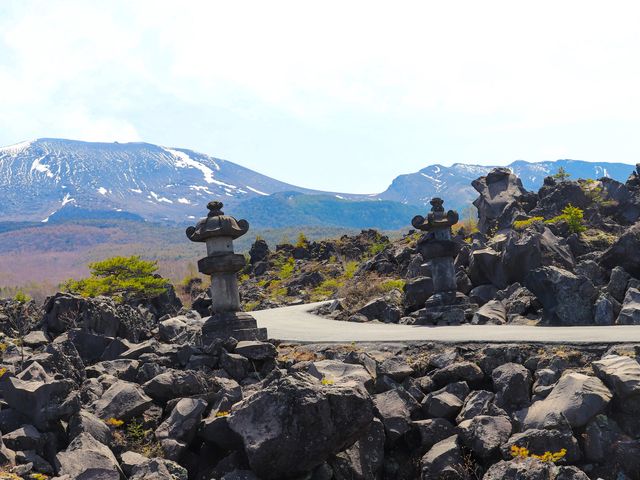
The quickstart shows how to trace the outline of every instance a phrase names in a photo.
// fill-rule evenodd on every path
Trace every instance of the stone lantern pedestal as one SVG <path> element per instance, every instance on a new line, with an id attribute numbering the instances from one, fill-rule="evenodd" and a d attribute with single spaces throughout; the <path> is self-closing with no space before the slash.
<path id="1" fill-rule="evenodd" d="M 460 250 L 458 244 L 451 239 L 451 226 L 458 222 L 459 217 L 457 212 L 450 210 L 445 214 L 443 206 L 443 200 L 439 198 L 434 198 L 430 201 L 432 208 L 426 219 L 421 216 L 414 217 L 411 223 L 414 227 L 428 233 L 418 242 L 418 249 L 424 260 L 430 263 L 434 288 L 434 292 L 425 303 L 425 308 L 418 311 L 417 324 L 457 325 L 465 321 L 465 310 L 472 307 L 468 297 L 457 290 L 454 260 Z"/>
<path id="2" fill-rule="evenodd" d="M 214 201 L 208 204 L 209 214 L 194 226 L 187 228 L 186 235 L 192 242 L 205 242 L 207 249 L 207 256 L 198 261 L 198 271 L 211 277 L 211 316 L 206 318 L 202 329 L 203 341 L 207 345 L 217 338 L 225 340 L 232 337 L 238 340 L 267 340 L 267 331 L 263 328 L 258 328 L 256 320 L 249 314 L 241 311 L 240 301 L 238 289 L 237 274 L 245 265 L 244 255 L 234 253 L 233 240 L 245 234 L 249 228 L 247 220 L 237 220 L 233 217 L 225 215 L 222 211 L 223 203 Z"/>

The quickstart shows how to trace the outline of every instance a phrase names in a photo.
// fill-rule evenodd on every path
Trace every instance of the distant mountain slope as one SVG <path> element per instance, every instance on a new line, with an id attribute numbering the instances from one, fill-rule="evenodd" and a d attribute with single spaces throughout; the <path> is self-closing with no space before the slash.
<path id="1" fill-rule="evenodd" d="M 431 165 L 413 174 L 401 175 L 395 178 L 389 188 L 379 195 L 380 199 L 395 201 L 409 204 L 426 205 L 433 196 L 440 196 L 447 201 L 447 206 L 454 207 L 459 207 L 467 205 L 477 197 L 477 193 L 470 184 L 473 180 L 488 173 L 494 166 L 472 165 L 457 163 L 449 167 L 441 165 Z M 518 160 L 506 166 L 520 177 L 525 188 L 536 191 L 542 186 L 544 177 L 555 174 L 561 166 L 570 174 L 572 179 L 610 177 L 622 182 L 626 180 L 635 167 L 629 164 L 600 162 L 596 163 L 577 160 L 562 160 L 539 162 L 534 163 Z"/>
<path id="2" fill-rule="evenodd" d="M 400 229 L 411 228 L 410 222 L 411 218 L 420 212 L 420 208 L 413 205 L 405 205 L 398 202 L 365 200 L 361 201 L 347 200 L 325 195 L 307 195 L 296 192 L 282 192 L 266 197 L 256 198 L 244 201 L 234 209 L 234 215 L 248 219 L 255 228 L 285 228 L 297 225 L 304 226 L 319 226 L 353 228 Z"/>
<path id="3" fill-rule="evenodd" d="M 302 193 L 324 193 L 295 186 L 276 180 L 231 162 L 185 149 L 163 147 L 146 143 L 97 143 L 44 138 L 33 141 L 0 148 L 0 189 L 3 201 L 0 205 L 0 220 L 36 220 L 45 221 L 62 209 L 80 208 L 83 212 L 96 210 L 127 211 L 151 220 L 187 221 L 191 217 L 206 213 L 204 205 L 214 197 L 232 204 L 282 191 L 294 191 Z"/>
<path id="4" fill-rule="evenodd" d="M 187 223 L 206 213 L 205 204 L 212 199 L 221 199 L 233 215 L 244 216 L 254 224 L 273 228 L 296 225 L 322 225 L 352 228 L 378 228 L 393 229 L 408 225 L 414 213 L 423 213 L 431 197 L 442 196 L 450 209 L 468 206 L 477 195 L 470 183 L 494 167 L 458 163 L 451 166 L 432 165 L 412 174 L 398 176 L 382 194 L 366 195 L 318 191 L 287 184 L 231 162 L 181 148 L 169 148 L 146 143 L 101 143 L 45 138 L 0 148 L 0 221 L 19 221 L 56 222 L 111 218 Z M 517 161 L 508 165 L 522 180 L 527 189 L 538 190 L 544 177 L 555 172 L 562 166 L 574 177 L 596 178 L 608 176 L 624 182 L 634 166 L 618 163 L 593 163 L 569 159 L 536 163 Z"/>

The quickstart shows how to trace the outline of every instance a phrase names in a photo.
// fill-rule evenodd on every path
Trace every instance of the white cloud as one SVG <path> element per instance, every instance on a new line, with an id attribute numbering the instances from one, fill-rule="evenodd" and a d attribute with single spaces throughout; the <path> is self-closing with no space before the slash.
<path id="1" fill-rule="evenodd" d="M 596 152 L 593 131 L 586 131 L 581 144 L 560 138 L 543 138 L 542 130 L 600 123 L 633 125 L 638 123 L 640 72 L 638 23 L 640 4 L 628 0 L 605 4 L 593 0 L 527 3 L 499 0 L 491 1 L 428 2 L 328 1 L 318 4 L 296 1 L 225 2 L 194 0 L 179 5 L 167 0 L 88 2 L 84 0 L 32 1 L 13 1 L 0 18 L 0 144 L 38 136 L 64 136 L 85 139 L 148 139 L 144 132 L 171 135 L 169 111 L 181 111 L 199 128 L 202 110 L 215 112 L 215 131 L 224 132 L 226 147 L 219 140 L 207 153 L 233 155 L 232 160 L 258 162 L 275 166 L 288 157 L 291 163 L 304 152 L 284 152 L 288 128 L 283 126 L 276 141 L 247 150 L 247 139 L 258 142 L 261 134 L 246 128 L 290 121 L 327 145 L 327 150 L 350 152 L 363 150 L 362 157 L 371 164 L 388 164 L 391 153 L 409 159 L 403 171 L 434 161 L 463 161 L 498 158 L 514 159 L 530 152 L 532 161 L 564 144 L 569 154 Z M 186 126 L 177 124 L 175 130 L 184 134 L 175 146 L 213 145 L 202 132 L 193 145 Z M 527 153 L 508 145 L 498 148 L 507 136 L 526 133 L 530 140 Z M 613 138 L 620 159 L 633 159 L 639 149 Z M 345 159 L 336 155 L 336 168 L 345 168 Z M 481 145 L 478 134 L 492 139 Z M 370 120 L 379 130 L 367 132 Z M 364 142 L 372 143 L 372 152 L 365 151 Z M 162 137 L 156 143 L 169 144 Z"/>

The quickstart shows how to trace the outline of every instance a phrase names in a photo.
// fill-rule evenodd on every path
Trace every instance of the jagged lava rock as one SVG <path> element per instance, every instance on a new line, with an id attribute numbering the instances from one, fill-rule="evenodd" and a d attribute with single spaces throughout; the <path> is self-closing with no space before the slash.
<path id="1" fill-rule="evenodd" d="M 573 427 L 581 427 L 585 425 L 596 415 L 603 411 L 612 398 L 612 394 L 602 381 L 595 377 L 573 372 L 567 372 L 562 376 L 553 389 L 545 399 L 533 403 L 528 409 L 518 412 L 519 417 L 524 428 L 548 428 L 556 426 L 562 426 L 566 421 Z"/>
<path id="2" fill-rule="evenodd" d="M 266 479 L 287 478 L 307 472 L 324 461 L 331 455 L 343 450 L 354 443 L 370 424 L 373 418 L 373 408 L 371 399 L 364 389 L 336 385 L 324 386 L 314 377 L 303 374 L 277 379 L 234 407 L 229 422 L 229 427 L 241 437 L 251 468 L 257 475 Z"/>

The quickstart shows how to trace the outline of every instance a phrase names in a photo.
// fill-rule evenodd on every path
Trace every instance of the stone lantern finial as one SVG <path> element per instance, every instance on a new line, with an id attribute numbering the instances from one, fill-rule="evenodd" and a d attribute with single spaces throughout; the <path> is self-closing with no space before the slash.
<path id="1" fill-rule="evenodd" d="M 236 274 L 245 267 L 246 261 L 243 255 L 234 253 L 233 241 L 248 232 L 249 224 L 246 220 L 237 220 L 222 211 L 223 203 L 219 201 L 211 201 L 206 205 L 209 211 L 206 217 L 201 218 L 195 226 L 191 226 L 186 229 L 186 234 L 190 241 L 206 243 L 207 256 L 198 261 L 198 268 L 200 272 L 211 277 L 212 316 L 206 319 L 203 329 L 203 339 L 210 342 L 216 338 L 226 338 L 233 337 L 239 340 L 266 340 L 266 329 L 258 329 L 255 319 L 248 314 L 241 311 L 241 307 Z"/>

